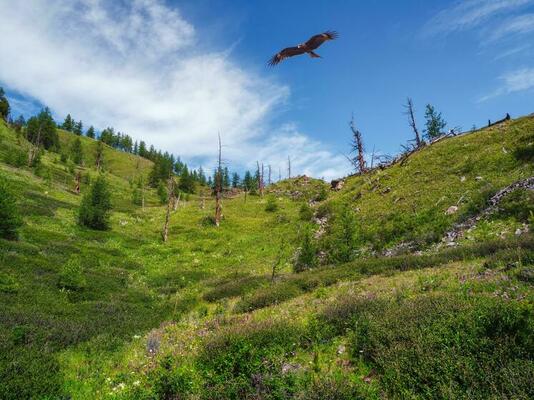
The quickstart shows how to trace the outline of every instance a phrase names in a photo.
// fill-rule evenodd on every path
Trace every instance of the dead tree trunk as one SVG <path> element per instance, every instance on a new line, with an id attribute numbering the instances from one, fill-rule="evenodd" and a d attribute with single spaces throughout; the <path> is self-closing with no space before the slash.
<path id="1" fill-rule="evenodd" d="M 181 196 L 181 191 L 180 193 L 179 191 L 178 196 L 173 196 L 174 198 L 173 210 L 176 211 L 178 209 Z"/>
<path id="2" fill-rule="evenodd" d="M 219 133 L 218 140 L 218 163 L 217 170 L 215 178 L 215 226 L 219 227 L 222 215 L 222 206 L 221 202 L 222 194 L 222 148 L 220 135 Z"/>
<path id="3" fill-rule="evenodd" d="M 355 166 L 359 171 L 362 174 L 367 171 L 365 159 L 364 154 L 364 148 L 362 136 L 361 132 L 356 128 L 354 123 L 354 119 L 352 119 L 349 125 L 353 135 L 352 148 L 352 152 L 356 153 L 352 161 Z"/>
<path id="4" fill-rule="evenodd" d="M 290 156 L 288 156 L 288 179 L 292 178 L 291 177 L 291 163 Z"/>
<path id="5" fill-rule="evenodd" d="M 258 161 L 257 160 L 257 165 L 258 187 L 258 191 L 260 195 L 260 197 L 263 197 L 263 192 L 264 194 L 263 187 L 264 186 L 263 179 L 263 172 L 264 174 L 263 162 L 260 170 L 260 165 Z"/>
<path id="6" fill-rule="evenodd" d="M 171 177 L 169 177 L 168 186 L 168 201 L 165 221 L 162 233 L 162 238 L 163 242 L 167 242 L 168 238 L 168 231 L 172 206 L 174 202 L 174 179 Z"/>
<path id="7" fill-rule="evenodd" d="M 271 176 L 272 172 L 271 165 L 268 165 L 268 186 L 272 185 L 271 184 Z"/>
<path id="8" fill-rule="evenodd" d="M 415 112 L 412 99 L 411 98 L 407 98 L 407 104 L 405 105 L 406 111 L 405 113 L 408 117 L 408 122 L 414 133 L 415 137 L 415 144 L 418 149 L 421 145 L 421 139 L 420 134 L 417 127 L 415 117 Z"/>
<path id="9" fill-rule="evenodd" d="M 75 186 L 74 191 L 76 194 L 80 194 L 81 175 L 82 174 L 78 171 L 75 178 Z"/>
<path id="10" fill-rule="evenodd" d="M 28 167 L 31 167 L 39 151 L 40 143 L 40 139 L 41 135 L 42 127 L 43 126 L 39 125 L 37 136 L 35 143 L 30 142 L 30 145 L 28 157 Z"/>

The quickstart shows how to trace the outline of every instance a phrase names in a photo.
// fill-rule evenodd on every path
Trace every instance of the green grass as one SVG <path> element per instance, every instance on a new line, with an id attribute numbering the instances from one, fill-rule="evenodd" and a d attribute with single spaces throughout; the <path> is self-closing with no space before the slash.
<path id="1" fill-rule="evenodd" d="M 530 222 L 530 194 L 521 193 L 507 198 L 500 213 L 479 224 L 458 247 L 437 249 L 433 245 L 450 226 L 483 208 L 487 198 L 504 186 L 533 174 L 528 141 L 534 126 L 533 118 L 522 118 L 504 126 L 442 141 L 413 155 L 406 164 L 349 180 L 341 192 L 326 192 L 327 185 L 320 180 L 295 178 L 272 185 L 266 197 L 241 196 L 223 201 L 224 218 L 219 228 L 205 223 L 215 207 L 211 198 L 201 210 L 199 197 L 193 196 L 172 214 L 167 244 L 160 241 L 165 212 L 153 190 L 148 190 L 145 210 L 133 205 L 131 179 L 148 173 L 152 162 L 105 147 L 105 168 L 114 206 L 110 231 L 94 232 L 76 224 L 80 197 L 72 192 L 75 168 L 55 153 L 44 153 L 40 170 L 11 166 L 9 154 L 26 151 L 27 142 L 0 122 L 0 171 L 13 189 L 24 221 L 18 241 L 0 241 L 0 398 L 72 399 L 240 399 L 244 398 L 287 399 L 459 398 L 531 398 L 532 371 L 534 240 L 530 234 L 514 238 L 515 227 Z M 331 226 L 319 242 L 320 249 L 328 251 L 338 211 L 348 205 L 357 212 L 359 257 L 347 264 L 325 265 L 297 274 L 292 273 L 291 263 L 303 231 L 314 227 L 311 212 L 329 219 Z M 384 258 L 374 251 L 411 240 L 424 252 Z M 94 180 L 94 140 L 82 138 L 87 163 L 80 170 Z M 68 148 L 75 136 L 60 131 L 62 147 Z M 448 216 L 444 211 L 453 204 L 459 203 L 459 213 Z M 281 240 L 287 245 L 278 264 Z M 272 266 L 278 266 L 272 281 Z"/>

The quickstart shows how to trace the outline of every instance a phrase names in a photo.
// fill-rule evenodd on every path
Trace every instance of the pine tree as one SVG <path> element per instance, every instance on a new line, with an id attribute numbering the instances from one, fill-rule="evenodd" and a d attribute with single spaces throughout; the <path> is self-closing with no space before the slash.
<path id="1" fill-rule="evenodd" d="M 240 183 L 240 177 L 238 173 L 236 172 L 234 172 L 232 176 L 232 187 L 235 188 L 239 187 Z"/>
<path id="2" fill-rule="evenodd" d="M 309 229 L 305 231 L 301 240 L 301 244 L 294 262 L 293 266 L 294 272 L 299 273 L 313 268 L 317 265 L 316 248 L 313 242 L 312 234 Z"/>
<path id="3" fill-rule="evenodd" d="M 354 251 L 356 245 L 357 225 L 357 221 L 354 212 L 347 207 L 345 207 L 342 211 L 335 225 L 334 239 L 332 253 L 335 261 L 343 263 L 353 260 L 355 254 Z"/>
<path id="4" fill-rule="evenodd" d="M 226 189 L 230 187 L 230 180 L 228 167 L 225 167 L 223 170 L 223 175 L 222 180 L 223 178 L 222 185 L 223 183 L 223 188 Z"/>
<path id="5" fill-rule="evenodd" d="M 96 135 L 95 130 L 93 126 L 90 126 L 86 133 L 86 136 L 90 138 L 95 139 Z"/>
<path id="6" fill-rule="evenodd" d="M 78 165 L 82 165 L 84 157 L 81 139 L 77 137 L 72 144 L 71 151 L 71 158 L 74 163 Z"/>
<path id="7" fill-rule="evenodd" d="M 443 118 L 441 113 L 436 111 L 432 105 L 428 104 L 426 107 L 425 115 L 426 123 L 425 135 L 427 139 L 432 140 L 439 137 L 443 134 L 443 131 L 447 124 Z"/>
<path id="8" fill-rule="evenodd" d="M 10 105 L 3 89 L 3 88 L 0 87 L 0 118 L 6 121 L 7 121 L 8 117 L 10 113 Z"/>
<path id="9" fill-rule="evenodd" d="M 19 214 L 16 206 L 17 204 L 17 200 L 13 194 L 10 186 L 5 178 L 0 174 L 0 237 L 9 240 L 16 240 L 18 237 L 17 229 L 22 225 L 22 220 Z"/>
<path id="10" fill-rule="evenodd" d="M 26 135 L 28 140 L 37 147 L 42 146 L 47 149 L 59 150 L 59 137 L 56 130 L 56 124 L 53 119 L 49 109 L 45 108 L 36 116 L 30 118 L 27 124 Z"/>
<path id="11" fill-rule="evenodd" d="M 73 127 L 73 133 L 74 133 L 79 136 L 81 136 L 83 133 L 83 125 L 82 121 L 78 121 L 80 122 L 74 122 Z"/>
<path id="12" fill-rule="evenodd" d="M 111 198 L 107 183 L 103 176 L 99 176 L 83 197 L 80 205 L 78 221 L 80 225 L 97 230 L 108 230 L 110 226 L 109 220 L 112 207 L 111 202 Z"/>
<path id="13" fill-rule="evenodd" d="M 157 193 L 161 204 L 166 204 L 168 201 L 168 192 L 165 184 L 161 181 L 160 180 L 157 189 Z"/>
<path id="14" fill-rule="evenodd" d="M 189 172 L 187 166 L 184 166 L 180 174 L 180 178 L 178 187 L 182 192 L 189 193 L 194 193 L 195 189 L 195 183 L 192 176 Z"/>
<path id="15" fill-rule="evenodd" d="M 65 119 L 62 125 L 61 126 L 62 129 L 67 131 L 72 132 L 74 128 L 74 121 L 71 116 L 72 115 L 68 114 Z"/>

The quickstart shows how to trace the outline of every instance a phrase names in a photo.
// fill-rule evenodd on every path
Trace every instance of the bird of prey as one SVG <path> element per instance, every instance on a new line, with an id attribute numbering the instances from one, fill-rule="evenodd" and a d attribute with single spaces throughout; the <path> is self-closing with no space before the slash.
<path id="1" fill-rule="evenodd" d="M 324 42 L 335 39 L 339 36 L 337 32 L 333 31 L 326 31 L 326 32 L 312 36 L 309 40 L 304 43 L 294 47 L 289 47 L 284 49 L 275 55 L 269 60 L 268 65 L 270 66 L 274 66 L 278 64 L 285 59 L 291 57 L 307 53 L 313 58 L 320 58 L 320 56 L 314 52 L 317 48 L 321 46 Z"/>

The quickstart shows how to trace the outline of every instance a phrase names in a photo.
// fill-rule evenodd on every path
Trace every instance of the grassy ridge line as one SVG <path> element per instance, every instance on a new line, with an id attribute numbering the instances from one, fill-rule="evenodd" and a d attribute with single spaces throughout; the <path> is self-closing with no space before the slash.
<path id="1" fill-rule="evenodd" d="M 366 175 L 347 178 L 344 188 L 332 196 L 331 202 L 336 209 L 347 205 L 356 210 L 362 224 L 360 228 L 361 242 L 369 244 L 378 249 L 391 246 L 401 241 L 409 241 L 421 246 L 440 239 L 448 227 L 480 210 L 491 195 L 514 182 L 534 175 L 534 164 L 517 160 L 513 152 L 533 138 L 534 126 L 534 117 L 523 117 L 500 126 L 483 129 L 472 134 L 451 138 L 426 147 L 411 156 L 403 166 L 397 164 L 384 170 L 378 170 Z M 459 211 L 448 216 L 445 210 L 454 205 L 459 207 Z"/>

